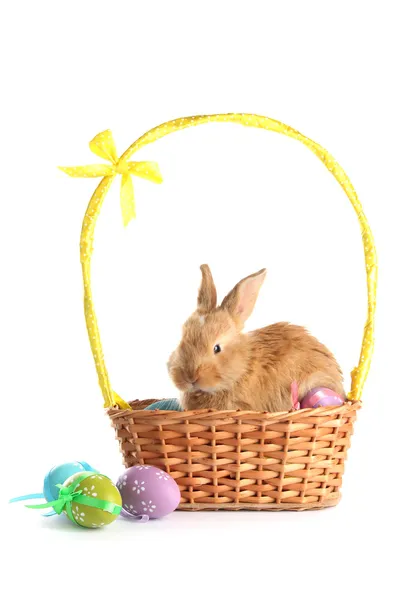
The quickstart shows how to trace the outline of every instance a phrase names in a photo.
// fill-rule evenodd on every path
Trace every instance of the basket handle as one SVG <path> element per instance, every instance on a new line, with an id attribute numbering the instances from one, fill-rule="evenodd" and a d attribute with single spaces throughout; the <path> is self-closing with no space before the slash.
<path id="1" fill-rule="evenodd" d="M 215 122 L 234 123 L 277 132 L 299 141 L 307 147 L 320 159 L 342 187 L 355 210 L 361 229 L 364 251 L 367 280 L 367 320 L 365 325 L 359 362 L 351 374 L 351 390 L 347 397 L 353 401 L 359 401 L 370 366 L 374 341 L 374 326 L 376 302 L 377 267 L 376 251 L 372 233 L 355 190 L 345 172 L 332 156 L 321 146 L 289 126 L 271 118 L 243 113 L 231 113 L 188 117 L 172 120 L 156 127 L 147 132 L 131 145 L 118 160 L 110 130 L 101 133 L 92 140 L 90 147 L 93 152 L 111 162 L 111 166 L 105 165 L 95 165 L 84 167 L 62 168 L 67 174 L 77 177 L 103 177 L 90 200 L 84 217 L 81 234 L 80 249 L 84 288 L 84 304 L 86 324 L 105 407 L 118 406 L 123 409 L 131 407 L 112 390 L 104 358 L 91 290 L 91 261 L 95 228 L 102 204 L 112 182 L 118 173 L 122 175 L 121 196 L 121 205 L 125 225 L 135 215 L 132 184 L 130 178 L 130 174 L 141 176 L 156 182 L 162 182 L 156 163 L 128 162 L 131 156 L 141 148 L 171 133 L 193 126 Z"/>

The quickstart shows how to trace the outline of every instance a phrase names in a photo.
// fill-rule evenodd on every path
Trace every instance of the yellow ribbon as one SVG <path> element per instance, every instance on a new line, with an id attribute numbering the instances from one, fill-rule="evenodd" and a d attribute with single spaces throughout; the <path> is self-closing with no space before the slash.
<path id="1" fill-rule="evenodd" d="M 96 135 L 89 144 L 90 149 L 93 153 L 102 158 L 107 160 L 112 164 L 96 164 L 84 166 L 72 167 L 58 167 L 64 172 L 72 177 L 87 177 L 91 178 L 102 177 L 114 177 L 118 174 L 122 175 L 120 194 L 121 209 L 124 226 L 128 225 L 131 220 L 136 217 L 134 193 L 131 175 L 134 175 L 146 179 L 155 183 L 162 183 L 162 177 L 157 163 L 146 161 L 137 162 L 131 161 L 127 161 L 124 157 L 118 158 L 116 149 L 112 134 L 109 129 Z"/>
<path id="2" fill-rule="evenodd" d="M 230 113 L 179 118 L 155 127 L 143 135 L 130 146 L 118 160 L 113 138 L 109 130 L 97 135 L 90 144 L 91 150 L 97 155 L 110 161 L 111 165 L 93 165 L 85 167 L 61 168 L 64 172 L 75 177 L 103 177 L 90 199 L 82 225 L 80 249 L 84 287 L 84 301 L 86 324 L 105 407 L 118 406 L 123 409 L 132 408 L 112 389 L 106 366 L 93 301 L 91 287 L 91 261 L 93 250 L 93 242 L 96 224 L 105 197 L 115 176 L 122 174 L 121 197 L 121 206 L 125 225 L 135 216 L 132 182 L 129 176 L 133 174 L 158 183 L 162 181 L 157 164 L 148 162 L 128 162 L 132 155 L 145 146 L 158 140 L 169 134 L 191 127 L 209 123 L 234 123 L 267 130 L 285 135 L 302 143 L 318 157 L 340 184 L 355 210 L 361 229 L 364 248 L 368 295 L 367 307 L 368 311 L 358 366 L 353 370 L 351 389 L 348 398 L 355 401 L 360 400 L 364 384 L 368 374 L 373 350 L 377 276 L 377 263 L 376 252 L 372 233 L 356 193 L 348 177 L 336 160 L 321 146 L 284 123 L 263 116 L 243 113 L 236 114 Z"/>

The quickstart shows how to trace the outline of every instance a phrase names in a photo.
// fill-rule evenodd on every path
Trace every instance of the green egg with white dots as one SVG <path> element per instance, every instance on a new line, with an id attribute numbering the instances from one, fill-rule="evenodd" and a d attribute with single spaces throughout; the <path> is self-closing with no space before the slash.
<path id="1" fill-rule="evenodd" d="M 110 524 L 117 518 L 122 506 L 121 496 L 117 488 L 109 478 L 104 475 L 91 472 L 78 472 L 73 475 L 64 482 L 63 487 L 73 486 L 76 481 L 76 486 L 72 488 L 73 492 L 77 492 L 81 491 L 83 496 L 93 499 L 95 503 L 108 503 L 106 509 L 94 506 L 89 506 L 79 502 L 79 496 L 77 496 L 77 501 L 71 500 L 71 510 L 73 518 L 72 520 L 66 509 L 64 511 L 70 519 L 82 527 L 91 528 L 98 528 Z M 113 513 L 109 511 L 113 509 Z"/>

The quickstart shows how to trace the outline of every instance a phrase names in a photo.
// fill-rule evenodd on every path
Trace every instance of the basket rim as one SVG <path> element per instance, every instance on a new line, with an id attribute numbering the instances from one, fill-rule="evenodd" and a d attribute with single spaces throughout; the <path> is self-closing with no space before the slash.
<path id="1" fill-rule="evenodd" d="M 342 406 L 322 407 L 270 413 L 266 411 L 223 410 L 218 410 L 210 408 L 187 411 L 178 411 L 162 410 L 156 409 L 151 411 L 134 407 L 145 403 L 148 405 L 149 400 L 135 400 L 130 402 L 129 401 L 130 409 L 115 407 L 106 408 L 106 413 L 112 419 L 125 417 L 125 416 L 143 419 L 154 419 L 161 417 L 177 420 L 187 420 L 193 418 L 232 418 L 243 419 L 247 418 L 265 421 L 271 421 L 300 420 L 304 417 L 318 417 L 342 414 L 354 410 L 359 410 L 362 406 L 362 401 L 347 400 Z"/>

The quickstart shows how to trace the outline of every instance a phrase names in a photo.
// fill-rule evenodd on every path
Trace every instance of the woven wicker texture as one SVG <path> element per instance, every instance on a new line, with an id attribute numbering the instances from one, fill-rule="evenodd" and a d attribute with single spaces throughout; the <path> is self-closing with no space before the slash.
<path id="1" fill-rule="evenodd" d="M 360 403 L 349 402 L 341 407 L 309 409 L 287 413 L 274 414 L 238 411 L 199 411 L 179 412 L 159 411 L 151 412 L 142 410 L 153 401 L 131 402 L 133 410 L 107 409 L 114 427 L 126 468 L 137 464 L 147 464 L 161 467 L 175 479 L 181 490 L 181 509 L 203 510 L 208 509 L 299 510 L 321 508 L 334 505 L 339 501 L 344 465 L 356 415 Z"/>

